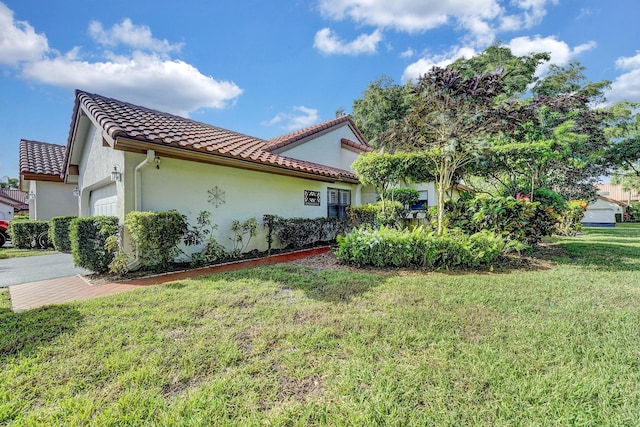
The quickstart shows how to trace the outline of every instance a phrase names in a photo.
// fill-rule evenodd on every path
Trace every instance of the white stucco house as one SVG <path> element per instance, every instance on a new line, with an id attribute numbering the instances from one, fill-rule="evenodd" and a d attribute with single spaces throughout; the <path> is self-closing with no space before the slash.
<path id="1" fill-rule="evenodd" d="M 375 192 L 362 187 L 350 165 L 359 154 L 373 150 L 349 116 L 344 116 L 269 140 L 261 139 L 91 93 L 77 91 L 63 167 L 64 184 L 73 188 L 77 187 L 76 209 L 80 216 L 101 215 L 116 215 L 123 223 L 126 213 L 133 211 L 162 211 L 175 209 L 194 221 L 200 211 L 211 211 L 213 222 L 218 225 L 215 238 L 226 247 L 232 245 L 230 227 L 233 220 L 243 220 L 254 217 L 261 221 L 263 214 L 274 214 L 286 217 L 344 217 L 346 206 L 375 201 Z M 253 239 L 249 249 L 267 249 L 264 233 Z"/>
<path id="2" fill-rule="evenodd" d="M 618 214 L 621 219 L 625 211 L 625 204 L 621 202 L 602 196 L 598 195 L 595 201 L 591 202 L 588 206 L 581 221 L 582 225 L 593 227 L 615 227 L 616 221 L 616 214 Z"/>
<path id="3" fill-rule="evenodd" d="M 20 189 L 27 194 L 27 200 L 29 207 L 29 218 L 36 220 L 47 220 L 56 216 L 78 216 L 78 206 L 77 199 L 74 195 L 74 184 L 64 183 L 64 159 L 66 151 L 66 146 L 22 139 L 20 143 L 19 159 L 20 165 Z"/>
<path id="4" fill-rule="evenodd" d="M 23 215 L 28 214 L 28 206 L 26 202 L 25 195 L 20 189 L 10 188 L 0 188 L 0 219 L 7 220 L 11 220 L 16 215 Z"/>

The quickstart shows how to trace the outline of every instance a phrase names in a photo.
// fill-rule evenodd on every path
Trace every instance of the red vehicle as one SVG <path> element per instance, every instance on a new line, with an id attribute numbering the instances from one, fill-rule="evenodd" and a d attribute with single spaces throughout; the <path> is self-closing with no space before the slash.
<path id="1" fill-rule="evenodd" d="M 6 220 L 0 220 L 0 247 L 4 246 L 4 245 L 9 238 L 8 234 L 9 222 Z"/>

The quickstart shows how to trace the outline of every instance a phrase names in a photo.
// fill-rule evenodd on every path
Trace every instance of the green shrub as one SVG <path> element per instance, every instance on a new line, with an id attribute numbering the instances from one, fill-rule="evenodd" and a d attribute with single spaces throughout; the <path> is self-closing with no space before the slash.
<path id="1" fill-rule="evenodd" d="M 49 221 L 31 220 L 12 220 L 9 224 L 9 233 L 11 237 L 12 245 L 17 248 L 23 249 L 40 248 L 51 248 L 51 243 L 49 237 Z"/>
<path id="2" fill-rule="evenodd" d="M 16 215 L 10 220 L 13 221 L 29 221 L 30 219 L 28 215 Z"/>
<path id="3" fill-rule="evenodd" d="M 69 225 L 76 216 L 60 216 L 56 217 L 52 217 L 49 221 L 49 237 L 55 249 L 61 252 L 71 252 L 71 246 Z"/>
<path id="4" fill-rule="evenodd" d="M 160 212 L 142 212 L 134 211 L 127 214 L 125 220 L 125 225 L 134 246 L 136 256 L 142 267 L 160 271 L 166 270 L 180 252 L 178 245 L 187 231 L 188 225 L 185 216 L 176 211 Z"/>
<path id="5" fill-rule="evenodd" d="M 358 227 L 365 225 L 376 228 L 382 226 L 401 227 L 408 211 L 401 202 L 386 201 L 384 213 L 382 209 L 382 202 L 357 206 L 352 206 L 347 208 L 347 215 L 353 227 Z"/>
<path id="6" fill-rule="evenodd" d="M 640 202 L 632 202 L 629 207 L 629 211 L 630 219 L 634 221 L 640 221 Z"/>
<path id="7" fill-rule="evenodd" d="M 585 212 L 589 203 L 585 200 L 572 200 L 567 202 L 567 206 L 560 214 L 560 218 L 556 226 L 556 231 L 561 235 L 567 236 L 574 235 L 582 229 L 581 221 L 584 216 L 584 210 Z"/>
<path id="8" fill-rule="evenodd" d="M 264 225 L 267 230 L 267 240 L 270 251 L 275 237 L 280 243 L 282 248 L 299 248 L 323 242 L 331 242 L 335 241 L 337 236 L 349 231 L 352 227 L 349 219 L 331 218 L 285 218 L 274 215 L 265 215 L 263 218 Z"/>
<path id="9" fill-rule="evenodd" d="M 420 197 L 419 191 L 413 188 L 409 187 L 403 187 L 399 188 L 394 188 L 387 191 L 387 195 L 386 199 L 389 200 L 399 202 L 404 206 L 409 207 L 417 203 Z"/>
<path id="10" fill-rule="evenodd" d="M 532 244 L 537 243 L 541 238 L 552 234 L 559 217 L 551 207 L 546 208 L 539 202 L 531 202 L 526 198 L 514 198 L 510 196 L 489 196 L 483 195 L 474 197 L 464 193 L 458 200 L 446 200 L 445 205 L 447 220 L 450 227 L 455 228 L 460 228 L 470 235 L 483 230 L 487 230 L 499 234 L 507 240 L 519 240 Z"/>
<path id="11" fill-rule="evenodd" d="M 233 257 L 240 257 L 246 250 L 252 238 L 256 236 L 258 231 L 258 223 L 256 218 L 252 217 L 244 221 L 233 220 L 231 226 L 231 230 L 234 234 L 234 238 L 230 238 L 234 244 L 234 248 L 231 253 Z"/>
<path id="12" fill-rule="evenodd" d="M 70 231 L 71 251 L 74 263 L 77 266 L 85 268 L 98 273 L 103 273 L 109 270 L 109 265 L 113 260 L 116 253 L 112 248 L 106 248 L 106 240 L 111 236 L 117 235 L 118 231 L 118 218 L 114 216 L 95 216 L 93 217 L 80 217 L 72 220 L 69 227 Z"/>
<path id="13" fill-rule="evenodd" d="M 551 208 L 558 213 L 564 211 L 568 205 L 566 200 L 559 194 L 549 189 L 543 188 L 539 188 L 534 191 L 534 201 L 539 203 L 545 208 Z"/>
<path id="14" fill-rule="evenodd" d="M 434 268 L 475 267 L 488 265 L 501 254 L 505 244 L 502 238 L 488 231 L 482 231 L 469 236 L 458 230 L 449 230 L 440 237 L 432 230 L 422 227 L 417 227 L 412 230 L 399 230 L 383 226 L 376 230 L 365 228 L 356 229 L 344 236 L 339 236 L 336 256 L 342 262 L 363 266 L 388 267 L 419 267 Z"/>

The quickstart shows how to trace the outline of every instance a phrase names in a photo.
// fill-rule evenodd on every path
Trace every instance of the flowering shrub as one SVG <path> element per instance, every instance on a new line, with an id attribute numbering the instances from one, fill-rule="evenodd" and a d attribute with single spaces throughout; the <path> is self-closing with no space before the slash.
<path id="1" fill-rule="evenodd" d="M 423 227 L 417 227 L 412 230 L 399 230 L 383 226 L 376 230 L 365 228 L 356 229 L 344 236 L 338 236 L 338 247 L 336 251 L 337 258 L 342 262 L 363 266 L 367 265 L 379 267 L 405 267 L 412 266 L 432 268 L 473 267 L 488 265 L 502 253 L 505 243 L 502 238 L 488 231 L 482 231 L 469 236 L 458 230 L 448 230 L 443 236 L 437 236 L 435 232 Z"/>

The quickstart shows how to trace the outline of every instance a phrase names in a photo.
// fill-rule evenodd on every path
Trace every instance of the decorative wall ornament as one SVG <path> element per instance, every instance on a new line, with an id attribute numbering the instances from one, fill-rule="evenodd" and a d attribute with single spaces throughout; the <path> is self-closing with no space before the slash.
<path id="1" fill-rule="evenodd" d="M 320 192 L 316 191 L 304 190 L 304 205 L 311 206 L 321 206 Z"/>
<path id="2" fill-rule="evenodd" d="M 225 197 L 226 199 L 225 191 L 221 189 L 217 186 L 212 187 L 214 188 L 208 190 L 208 202 L 212 204 L 216 208 L 217 208 L 226 202 Z"/>

